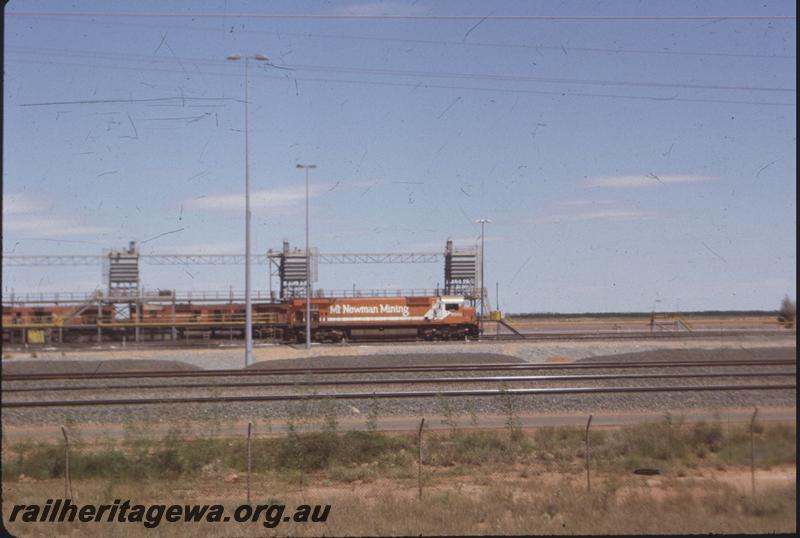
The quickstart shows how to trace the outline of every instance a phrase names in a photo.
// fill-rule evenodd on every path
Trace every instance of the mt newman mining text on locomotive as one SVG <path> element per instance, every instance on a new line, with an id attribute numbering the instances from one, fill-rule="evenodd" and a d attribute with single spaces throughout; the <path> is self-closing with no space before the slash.
<path id="1" fill-rule="evenodd" d="M 380 314 L 388 313 L 393 314 L 399 314 L 403 316 L 409 316 L 409 307 L 405 305 L 399 305 L 381 304 L 378 306 L 354 306 L 347 304 L 335 304 L 330 306 L 329 312 L 332 314 Z"/>

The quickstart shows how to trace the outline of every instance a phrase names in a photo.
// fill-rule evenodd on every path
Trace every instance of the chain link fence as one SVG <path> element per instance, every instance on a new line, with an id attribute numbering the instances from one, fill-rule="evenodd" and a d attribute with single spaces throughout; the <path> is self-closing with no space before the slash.
<path id="1" fill-rule="evenodd" d="M 497 429 L 477 429 L 479 418 L 475 413 L 457 414 L 442 400 L 440 416 L 407 418 L 405 431 L 385 431 L 381 406 L 377 399 L 363 407 L 363 424 L 341 427 L 336 401 L 323 399 L 298 401 L 284 418 L 265 417 L 244 423 L 238 435 L 221 434 L 219 422 L 213 420 L 191 427 L 172 424 L 165 435 L 153 436 L 152 425 L 126 422 L 122 438 L 93 442 L 82 441 L 80 425 L 66 423 L 51 443 L 20 443 L 3 447 L 3 485 L 45 486 L 63 479 L 63 494 L 74 501 L 108 503 L 136 484 L 171 484 L 171 490 L 161 489 L 160 498 L 144 486 L 138 492 L 156 502 L 179 493 L 184 502 L 260 503 L 267 502 L 333 502 L 352 517 L 353 506 L 370 513 L 379 501 L 418 507 L 430 504 L 461 511 L 469 498 L 481 498 L 481 490 L 512 492 L 507 500 L 511 507 L 516 495 L 543 495 L 554 514 L 566 510 L 563 505 L 579 498 L 590 504 L 622 498 L 621 492 L 662 495 L 671 488 L 683 487 L 681 480 L 703 475 L 713 489 L 725 484 L 727 500 L 734 499 L 748 514 L 773 513 L 784 505 L 763 499 L 770 489 L 760 484 L 759 475 L 777 466 L 795 465 L 795 425 L 760 423 L 755 411 L 749 424 L 724 423 L 720 418 L 689 423 L 679 412 L 665 412 L 660 420 L 615 428 L 592 427 L 590 414 L 584 427 L 522 428 L 513 397 L 506 394 L 504 425 Z M 330 527 L 340 533 L 364 528 Z M 457 532 L 461 527 L 444 525 L 449 532 Z M 464 518 L 478 517 L 467 510 Z M 726 475 L 734 481 L 712 477 Z"/>

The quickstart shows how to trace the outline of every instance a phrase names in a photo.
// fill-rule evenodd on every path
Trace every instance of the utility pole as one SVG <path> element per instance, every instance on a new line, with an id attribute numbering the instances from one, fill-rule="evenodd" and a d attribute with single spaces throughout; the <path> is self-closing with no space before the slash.
<path id="1" fill-rule="evenodd" d="M 267 57 L 261 54 L 256 54 L 252 57 L 244 57 L 245 115 L 245 225 L 245 298 L 246 318 L 245 335 L 245 368 L 253 363 L 252 318 L 251 279 L 251 225 L 250 192 L 249 153 L 249 102 L 248 63 L 250 59 L 258 61 L 270 61 Z M 242 60 L 242 56 L 238 54 L 231 54 L 226 59 L 232 61 Z"/>
<path id="2" fill-rule="evenodd" d="M 484 276 L 484 270 L 485 266 L 484 257 L 484 226 L 488 223 L 492 223 L 491 219 L 482 218 L 475 221 L 481 224 L 481 268 L 480 291 L 480 301 L 481 309 L 479 321 L 479 334 L 483 334 L 484 327 L 483 320 L 485 313 L 485 299 Z"/>
<path id="3" fill-rule="evenodd" d="M 496 295 L 495 299 L 496 303 L 496 310 L 498 313 L 498 317 L 496 325 L 497 331 L 497 335 L 499 338 L 500 330 L 500 321 L 501 313 L 499 303 L 499 282 L 496 282 Z"/>
<path id="4" fill-rule="evenodd" d="M 297 169 L 305 169 L 305 224 L 306 276 L 306 349 L 311 350 L 311 271 L 309 241 L 309 169 L 317 168 L 315 164 L 296 164 Z"/>

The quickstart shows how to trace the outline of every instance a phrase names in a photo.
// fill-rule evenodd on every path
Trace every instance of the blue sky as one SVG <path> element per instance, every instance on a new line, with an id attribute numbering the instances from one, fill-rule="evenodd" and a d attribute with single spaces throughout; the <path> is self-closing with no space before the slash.
<path id="1" fill-rule="evenodd" d="M 475 218 L 492 218 L 486 230 L 486 281 L 494 304 L 495 281 L 500 283 L 500 308 L 509 311 L 601 311 L 777 308 L 784 293 L 795 297 L 796 263 L 796 20 L 664 20 L 663 16 L 795 16 L 794 2 L 411 2 L 228 2 L 13 1 L 6 6 L 4 59 L 3 254 L 96 254 L 140 240 L 142 253 L 243 253 L 243 63 L 224 60 L 231 53 L 268 55 L 271 64 L 250 63 L 250 129 L 255 251 L 279 248 L 284 238 L 300 247 L 304 237 L 302 161 L 319 165 L 311 174 L 311 243 L 323 252 L 441 251 L 448 237 L 463 247 L 475 246 L 480 233 Z M 431 288 L 442 281 L 442 264 L 416 265 L 321 266 L 319 288 Z M 4 268 L 3 292 L 91 290 L 103 283 L 100 267 Z M 186 290 L 242 289 L 242 266 L 143 267 L 144 287 Z M 244 14 L 452 16 L 456 15 L 653 16 L 659 20 L 591 20 L 299 19 L 240 17 Z M 254 288 L 267 289 L 266 269 L 255 272 Z M 137 13 L 141 16 L 91 16 L 100 11 Z M 154 16 L 193 12 L 196 16 Z"/>

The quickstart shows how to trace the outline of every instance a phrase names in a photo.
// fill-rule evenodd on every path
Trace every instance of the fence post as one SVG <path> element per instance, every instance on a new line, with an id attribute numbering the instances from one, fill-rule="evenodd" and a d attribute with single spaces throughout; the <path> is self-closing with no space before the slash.
<path id="1" fill-rule="evenodd" d="M 672 436 L 673 438 L 672 431 L 672 414 L 668 411 L 665 416 L 666 421 L 668 430 L 668 457 L 671 462 L 672 458 L 672 447 L 673 441 Z"/>
<path id="2" fill-rule="evenodd" d="M 591 413 L 587 421 L 585 438 L 586 452 L 586 472 L 587 492 L 591 492 L 590 475 L 590 452 L 589 431 L 592 419 Z"/>
<path id="3" fill-rule="evenodd" d="M 750 426 L 750 443 L 751 477 L 751 493 L 754 498 L 755 495 L 755 465 L 754 442 L 754 428 L 756 417 L 758 412 L 758 408 L 756 407 L 752 416 Z"/>
<path id="4" fill-rule="evenodd" d="M 250 504 L 251 496 L 251 442 L 252 422 L 248 422 L 247 433 L 247 475 L 246 479 L 247 485 L 247 503 Z"/>
<path id="5" fill-rule="evenodd" d="M 102 345 L 102 331 L 101 327 L 102 319 L 102 300 L 98 295 L 97 302 L 97 309 L 96 322 L 95 320 L 97 331 L 97 343 Z M 113 312 L 111 321 L 113 321 Z"/>
<path id="6" fill-rule="evenodd" d="M 418 438 L 418 492 L 420 501 L 422 497 L 422 435 L 425 419 L 423 416 L 419 427 Z"/>
<path id="7" fill-rule="evenodd" d="M 65 471 L 64 494 L 64 499 L 72 499 L 73 497 L 70 475 L 69 454 L 69 442 L 67 432 L 64 426 L 62 424 L 61 428 L 65 441 Z"/>

